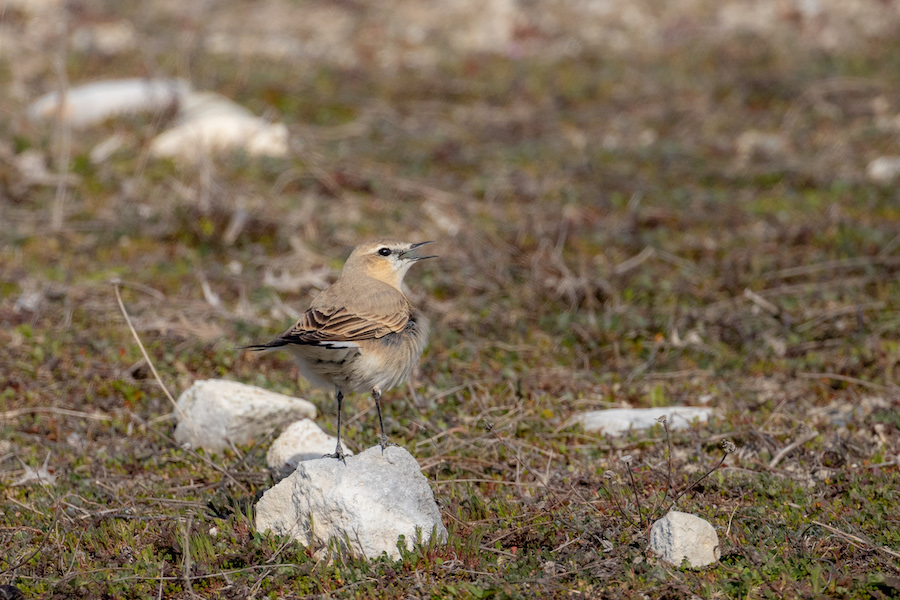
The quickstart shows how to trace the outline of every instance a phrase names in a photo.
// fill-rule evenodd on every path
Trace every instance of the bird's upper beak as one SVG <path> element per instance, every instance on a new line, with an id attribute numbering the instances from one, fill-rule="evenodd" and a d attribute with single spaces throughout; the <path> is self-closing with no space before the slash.
<path id="1" fill-rule="evenodd" d="M 435 255 L 430 255 L 422 256 L 417 253 L 417 249 L 427 244 L 433 243 L 433 241 L 428 241 L 412 244 L 408 250 L 404 251 L 400 254 L 400 258 L 416 261 L 438 257 Z"/>

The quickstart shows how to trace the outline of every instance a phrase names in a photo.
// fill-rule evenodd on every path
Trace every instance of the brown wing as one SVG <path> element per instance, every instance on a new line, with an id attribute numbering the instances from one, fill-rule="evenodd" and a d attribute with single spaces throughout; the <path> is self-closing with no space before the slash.
<path id="1" fill-rule="evenodd" d="M 335 348 L 345 348 L 356 347 L 358 341 L 378 338 L 402 331 L 409 321 L 412 309 L 404 294 L 379 281 L 365 280 L 354 282 L 340 280 L 321 293 L 296 323 L 268 344 L 247 347 L 256 350 L 267 350 L 291 344 L 311 345 Z"/>
<path id="2" fill-rule="evenodd" d="M 405 310 L 394 311 L 389 315 L 381 315 L 370 313 L 352 312 L 345 308 L 324 309 L 320 308 L 311 308 L 301 316 L 297 323 L 279 336 L 277 340 L 289 343 L 314 344 L 325 342 L 351 342 L 382 337 L 389 334 L 401 331 L 409 320 L 409 312 Z"/>

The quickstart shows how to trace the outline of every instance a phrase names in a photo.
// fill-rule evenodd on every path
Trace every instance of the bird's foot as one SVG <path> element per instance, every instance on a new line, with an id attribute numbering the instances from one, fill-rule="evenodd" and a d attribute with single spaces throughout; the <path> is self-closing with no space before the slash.
<path id="1" fill-rule="evenodd" d="M 337 450 L 335 453 L 329 454 L 324 455 L 323 458 L 334 458 L 339 460 L 346 465 L 345 454 L 341 450 Z"/>
<path id="2" fill-rule="evenodd" d="M 383 454 L 385 449 L 392 446 L 396 446 L 397 444 L 390 442 L 387 438 L 383 436 L 379 444 L 382 450 L 382 454 Z"/>

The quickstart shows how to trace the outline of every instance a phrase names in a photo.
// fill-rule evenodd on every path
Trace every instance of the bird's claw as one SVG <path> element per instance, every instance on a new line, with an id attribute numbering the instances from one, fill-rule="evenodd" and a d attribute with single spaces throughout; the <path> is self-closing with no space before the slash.
<path id="1" fill-rule="evenodd" d="M 346 465 L 345 454 L 341 451 L 336 451 L 335 453 L 323 455 L 323 458 L 334 458 L 339 460 Z"/>

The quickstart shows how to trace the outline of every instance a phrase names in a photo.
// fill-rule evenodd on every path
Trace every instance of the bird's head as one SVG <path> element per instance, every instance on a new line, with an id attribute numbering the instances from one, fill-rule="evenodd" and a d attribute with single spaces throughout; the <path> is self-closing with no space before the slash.
<path id="1" fill-rule="evenodd" d="M 387 283 L 399 290 L 404 277 L 409 268 L 418 261 L 436 257 L 432 255 L 420 255 L 418 249 L 432 241 L 411 243 L 385 238 L 363 243 L 357 246 L 353 251 L 345 264 L 342 276 L 359 273 Z"/>

